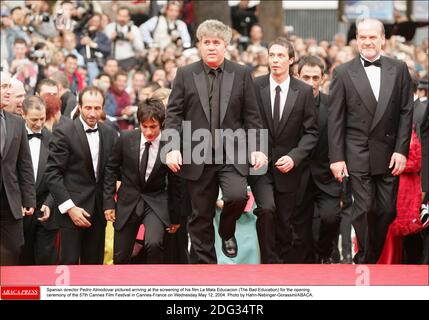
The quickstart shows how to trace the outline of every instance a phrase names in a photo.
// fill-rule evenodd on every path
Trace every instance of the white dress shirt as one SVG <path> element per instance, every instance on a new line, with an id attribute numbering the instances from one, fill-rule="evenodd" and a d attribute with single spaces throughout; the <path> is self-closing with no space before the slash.
<path id="1" fill-rule="evenodd" d="M 153 141 L 149 148 L 149 154 L 147 166 L 145 176 L 145 181 L 147 181 L 153 169 L 157 156 L 160 144 L 161 134 L 159 134 L 157 138 Z M 142 132 L 141 136 L 140 151 L 139 160 L 139 164 L 140 164 L 145 148 L 145 144 L 147 141 Z"/>
<path id="2" fill-rule="evenodd" d="M 35 183 L 37 178 L 39 159 L 40 155 L 41 142 L 41 139 L 35 138 L 33 138 L 29 140 L 29 144 L 33 166 L 34 178 Z M 41 131 L 37 132 L 34 132 L 31 130 L 26 126 L 27 134 L 40 133 L 41 133 Z"/>
<path id="3" fill-rule="evenodd" d="M 364 67 L 367 76 L 370 83 L 371 88 L 374 94 L 376 100 L 378 103 L 380 89 L 381 79 L 381 68 L 379 67 L 373 66 Z M 368 60 L 361 56 L 361 61 L 362 65 L 364 65 L 364 61 L 362 59 Z M 379 55 L 374 61 L 380 59 Z"/>
<path id="4" fill-rule="evenodd" d="M 290 84 L 290 76 L 288 75 L 287 79 L 280 84 L 278 84 L 270 75 L 270 94 L 271 100 L 272 116 L 274 116 L 274 106 L 276 91 L 276 86 L 280 86 L 281 90 L 280 95 L 280 113 L 279 115 L 281 120 L 283 111 L 286 101 L 288 92 Z"/>
<path id="5" fill-rule="evenodd" d="M 97 180 L 98 167 L 99 149 L 99 131 L 91 133 L 85 132 L 89 146 L 91 155 L 94 173 Z M 70 209 L 76 206 L 73 201 L 70 199 L 59 205 L 59 209 L 62 214 L 65 214 Z M 84 131 L 88 129 L 98 129 L 97 123 L 94 128 L 89 127 L 85 121 L 79 116 L 80 121 L 82 122 Z"/>

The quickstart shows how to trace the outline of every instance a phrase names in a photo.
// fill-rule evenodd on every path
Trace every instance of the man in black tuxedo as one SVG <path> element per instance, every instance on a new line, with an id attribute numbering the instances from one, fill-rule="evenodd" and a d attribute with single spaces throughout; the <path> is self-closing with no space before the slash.
<path id="1" fill-rule="evenodd" d="M 179 226 L 179 216 L 169 215 L 177 211 L 167 204 L 179 190 L 173 185 L 173 175 L 165 164 L 161 163 L 160 154 L 165 142 L 161 141 L 161 131 L 165 118 L 165 108 L 160 100 L 148 99 L 140 103 L 137 115 L 140 125 L 140 129 L 130 132 L 123 132 L 115 146 L 106 167 L 104 195 L 104 211 L 106 220 L 113 222 L 115 230 L 114 239 L 114 264 L 125 264 L 129 263 L 138 231 L 141 224 L 145 226 L 144 243 L 146 262 L 152 264 L 163 264 L 165 248 L 164 243 L 165 230 L 174 234 Z M 116 205 L 114 199 L 118 177 L 121 183 L 118 193 L 118 199 Z M 168 193 L 167 190 L 167 176 L 171 177 L 168 181 Z"/>
<path id="2" fill-rule="evenodd" d="M 224 58 L 227 46 L 231 38 L 231 28 L 216 20 L 207 20 L 200 25 L 197 32 L 202 60 L 178 69 L 168 104 L 164 135 L 173 134 L 182 135 L 182 153 L 180 149 L 180 142 L 176 144 L 166 156 L 166 162 L 170 169 L 186 180 L 191 200 L 193 213 L 189 223 L 189 231 L 195 254 L 192 263 L 217 263 L 214 245 L 214 236 L 213 219 L 215 215 L 215 206 L 220 186 L 225 204 L 220 219 L 219 233 L 222 240 L 222 250 L 227 257 L 237 256 L 237 244 L 234 236 L 236 221 L 242 214 L 247 201 L 246 177 L 249 172 L 247 149 L 247 132 L 243 129 L 256 129 L 257 137 L 262 126 L 258 111 L 250 72 L 247 68 L 234 63 Z M 258 140 L 255 147 L 250 147 L 250 163 L 256 171 L 266 163 L 266 157 L 259 149 Z M 194 138 L 190 142 L 192 134 Z"/>
<path id="3" fill-rule="evenodd" d="M 36 196 L 34 182 L 33 170 L 25 125 L 22 118 L 7 112 L 3 110 L 4 106 L 9 104 L 11 96 L 11 80 L 9 75 L 2 72 L 0 76 L 0 157 L 1 161 L 0 166 L 0 265 L 17 265 L 19 261 L 19 257 L 24 244 L 23 223 L 23 216 L 28 215 L 32 215 L 36 206 Z"/>
<path id="4" fill-rule="evenodd" d="M 251 186 L 257 206 L 254 212 L 257 217 L 257 229 L 262 263 L 289 263 L 295 260 L 291 254 L 294 229 L 292 219 L 296 206 L 297 193 L 302 174 L 302 162 L 309 157 L 318 140 L 317 118 L 313 95 L 311 87 L 289 75 L 290 66 L 294 63 L 294 47 L 287 39 L 279 38 L 269 45 L 269 58 L 270 74 L 255 79 L 255 91 L 264 128 L 268 129 L 269 134 L 268 145 L 268 172 L 262 176 L 250 176 L 248 180 Z"/>
<path id="5" fill-rule="evenodd" d="M 298 67 L 299 79 L 312 86 L 318 118 L 319 138 L 316 146 L 312 151 L 311 156 L 302 163 L 303 169 L 301 183 L 298 194 L 298 207 L 296 213 L 292 218 L 295 237 L 293 247 L 294 263 L 315 263 L 315 257 L 313 247 L 312 224 L 314 214 L 319 218 L 317 237 L 314 240 L 318 261 L 322 263 L 331 263 L 330 258 L 332 251 L 332 244 L 338 235 L 341 210 L 341 185 L 335 178 L 330 170 L 327 124 L 328 112 L 328 96 L 319 91 L 323 77 L 324 65 L 320 58 L 313 56 L 306 56 L 301 58 Z"/>
<path id="6" fill-rule="evenodd" d="M 385 42 L 384 29 L 382 23 L 374 19 L 364 19 L 357 24 L 357 43 L 360 55 L 351 61 L 335 68 L 331 84 L 328 108 L 328 132 L 331 169 L 335 177 L 341 182 L 345 176 L 350 175 L 353 197 L 353 225 L 356 232 L 359 250 L 353 260 L 357 263 L 376 263 L 381 253 L 388 228 L 395 216 L 398 177 L 404 170 L 408 153 L 411 134 L 412 110 L 413 102 L 410 76 L 405 63 L 381 55 L 381 49 Z"/>
<path id="7" fill-rule="evenodd" d="M 104 253 L 104 241 L 106 221 L 103 212 L 103 192 L 104 168 L 112 149 L 117 135 L 113 130 L 99 122 L 104 107 L 104 95 L 99 88 L 88 86 L 80 93 L 78 104 L 80 116 L 72 121 L 68 121 L 61 124 L 54 130 L 45 174 L 49 190 L 57 205 L 56 218 L 60 228 L 60 264 L 102 264 Z"/>
<path id="8" fill-rule="evenodd" d="M 23 251 L 21 257 L 21 264 L 26 265 L 54 265 L 57 261 L 56 239 L 58 231 L 58 227 L 53 214 L 54 204 L 52 196 L 51 197 L 44 177 L 49 150 L 49 144 L 53 135 L 47 129 L 43 127 L 46 117 L 46 110 L 44 102 L 39 96 L 28 96 L 23 103 L 23 116 L 26 123 L 26 127 L 33 167 L 35 185 L 36 189 L 36 209 L 34 215 L 24 217 L 24 234 L 25 242 Z"/>

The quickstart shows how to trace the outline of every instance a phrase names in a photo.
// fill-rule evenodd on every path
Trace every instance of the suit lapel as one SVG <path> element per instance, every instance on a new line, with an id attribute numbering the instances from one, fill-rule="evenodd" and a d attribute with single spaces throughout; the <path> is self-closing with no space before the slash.
<path id="1" fill-rule="evenodd" d="M 129 145 L 131 158 L 133 159 L 132 163 L 133 167 L 131 169 L 130 167 L 131 171 L 136 173 L 135 178 L 136 176 L 137 183 L 140 187 L 141 188 L 142 187 L 140 181 L 140 153 L 141 135 L 141 131 L 142 130 L 139 129 L 135 130 L 131 140 L 130 141 L 130 147 Z"/>
<path id="2" fill-rule="evenodd" d="M 83 126 L 78 116 L 74 121 L 75 128 L 82 147 L 83 152 L 87 169 L 90 174 L 90 175 L 95 181 L 95 172 L 93 166 L 89 144 Z"/>
<path id="3" fill-rule="evenodd" d="M 359 56 L 352 62 L 351 68 L 348 71 L 348 72 L 353 83 L 358 93 L 366 108 L 371 115 L 374 115 L 377 103 L 376 99 L 373 92 L 369 81 Z"/>
<path id="4" fill-rule="evenodd" d="M 233 86 L 234 79 L 235 75 L 235 72 L 231 70 L 231 71 L 228 70 L 229 62 L 225 59 L 225 64 L 224 71 L 222 79 L 221 88 L 220 95 L 221 93 L 220 110 L 220 125 L 222 125 L 228 106 Z"/>
<path id="5" fill-rule="evenodd" d="M 37 172 L 36 183 L 36 190 L 37 190 L 43 178 L 43 174 L 44 174 L 48 156 L 49 148 L 49 142 L 47 138 L 46 134 L 44 131 L 48 129 L 43 129 L 42 134 L 41 144 L 39 154 L 39 159 Z"/>
<path id="6" fill-rule="evenodd" d="M 396 69 L 392 63 L 384 57 L 381 57 L 381 65 L 382 65 L 381 69 L 380 90 L 378 102 L 374 117 L 371 126 L 372 131 L 381 119 L 387 108 L 388 103 L 393 92 L 393 88 L 395 83 L 394 78 L 395 80 L 395 75 Z"/>
<path id="7" fill-rule="evenodd" d="M 6 139 L 4 147 L 3 159 L 6 156 L 11 145 L 16 128 L 16 123 L 14 118 L 5 111 L 4 112 L 3 110 L 5 119 L 6 127 Z"/>
<path id="8" fill-rule="evenodd" d="M 99 146 L 99 155 L 98 162 L 97 175 L 98 179 L 101 177 L 102 171 L 107 161 L 107 148 L 105 148 L 105 145 L 107 137 L 106 135 L 107 133 L 104 129 L 103 125 L 102 124 L 98 124 L 99 132 L 99 141 L 100 139 Z"/>
<path id="9" fill-rule="evenodd" d="M 202 106 L 208 122 L 210 123 L 210 111 L 208 94 L 206 77 L 204 71 L 203 67 L 201 65 L 201 70 L 197 73 L 193 73 L 193 74 L 195 85 L 197 89 L 200 100 Z"/>
<path id="10" fill-rule="evenodd" d="M 271 100 L 270 90 L 269 75 L 265 77 L 263 85 L 259 88 L 261 97 L 262 103 L 263 104 L 262 109 L 265 115 L 268 128 L 271 133 L 272 136 L 274 136 L 273 121 L 272 111 Z"/>
<path id="11" fill-rule="evenodd" d="M 285 126 L 295 104 L 296 100 L 298 96 L 298 91 L 295 87 L 295 79 L 291 77 L 289 89 L 282 115 L 277 132 L 276 131 L 276 136 L 280 134 Z"/>

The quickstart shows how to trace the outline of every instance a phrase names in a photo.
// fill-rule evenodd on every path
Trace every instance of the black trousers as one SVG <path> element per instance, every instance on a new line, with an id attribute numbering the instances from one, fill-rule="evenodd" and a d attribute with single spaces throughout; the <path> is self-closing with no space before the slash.
<path id="1" fill-rule="evenodd" d="M 273 181 L 270 173 L 267 174 L 260 176 L 256 182 L 251 184 L 251 189 L 257 206 L 253 212 L 257 217 L 256 226 L 261 257 L 261 264 L 269 264 L 282 263 L 277 253 L 276 248 L 275 224 L 276 209 L 274 197 L 274 190 Z"/>
<path id="2" fill-rule="evenodd" d="M 213 221 L 215 214 L 216 202 L 219 192 L 219 187 L 221 188 L 223 196 L 224 206 L 220 217 L 219 234 L 222 239 L 227 240 L 234 236 L 235 232 L 236 222 L 243 212 L 247 202 L 247 184 L 246 177 L 241 176 L 236 170 L 233 165 L 205 165 L 202 175 L 197 181 L 187 181 L 187 186 L 191 201 L 192 207 L 192 214 L 188 227 L 194 254 L 191 254 L 191 263 L 196 263 L 217 264 L 217 259 L 214 245 L 215 239 Z"/>
<path id="3" fill-rule="evenodd" d="M 153 210 L 145 202 L 144 207 L 144 211 L 142 216 L 138 216 L 134 210 L 129 219 L 121 230 L 115 230 L 114 235 L 114 264 L 126 264 L 130 263 L 131 258 L 138 231 L 141 224 L 144 224 L 145 228 L 144 241 L 144 261 L 149 264 L 160 264 L 164 263 L 164 243 L 165 229 L 166 227 Z"/>
<path id="4" fill-rule="evenodd" d="M 88 228 L 66 227 L 60 227 L 60 264 L 66 265 L 87 264 L 103 264 L 104 256 L 105 233 L 106 223 L 105 217 L 100 210 L 97 210 L 92 216 L 91 222 L 92 226 Z M 61 214 L 58 211 L 57 214 Z"/>
<path id="5" fill-rule="evenodd" d="M 363 173 L 356 173 L 350 173 L 352 192 L 354 199 L 352 210 L 352 223 L 355 230 L 358 243 L 359 250 L 357 254 L 354 258 L 354 262 L 363 264 L 376 263 L 380 256 L 383 248 L 389 225 L 392 223 L 396 215 L 396 203 L 398 184 L 398 178 L 390 175 L 383 175 L 373 176 Z"/>
<path id="6" fill-rule="evenodd" d="M 23 220 L 22 219 L 16 220 L 12 214 L 3 184 L 0 187 L 0 265 L 18 265 L 21 252 L 24 245 Z"/>
<path id="7" fill-rule="evenodd" d="M 27 216 L 23 218 L 24 236 L 24 245 L 20 260 L 20 265 L 55 265 L 58 261 L 58 257 L 56 244 L 58 229 L 47 229 L 36 219 L 42 215 L 36 213 L 31 216 Z"/>

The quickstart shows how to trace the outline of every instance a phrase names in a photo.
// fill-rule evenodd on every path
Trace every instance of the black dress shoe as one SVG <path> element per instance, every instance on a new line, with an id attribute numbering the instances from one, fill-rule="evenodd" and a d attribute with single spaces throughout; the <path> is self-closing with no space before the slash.
<path id="1" fill-rule="evenodd" d="M 320 264 L 334 264 L 334 262 L 332 258 L 331 257 L 327 257 L 325 258 L 321 258 L 320 260 Z"/>
<path id="2" fill-rule="evenodd" d="M 341 263 L 344 264 L 352 264 L 353 262 L 351 255 L 347 255 L 342 259 Z"/>
<path id="3" fill-rule="evenodd" d="M 235 236 L 234 236 L 227 240 L 223 240 L 222 238 L 222 251 L 224 254 L 226 256 L 230 258 L 235 258 L 237 255 L 238 248 Z"/>

